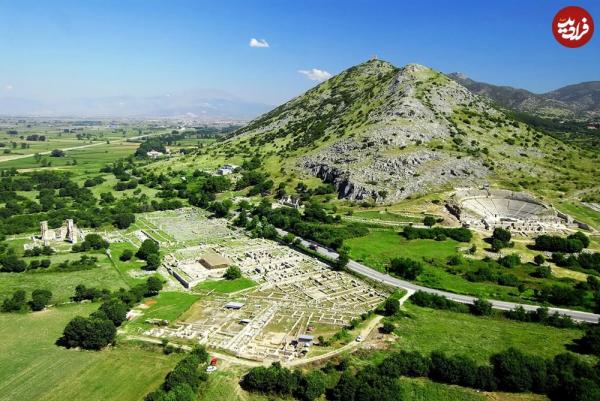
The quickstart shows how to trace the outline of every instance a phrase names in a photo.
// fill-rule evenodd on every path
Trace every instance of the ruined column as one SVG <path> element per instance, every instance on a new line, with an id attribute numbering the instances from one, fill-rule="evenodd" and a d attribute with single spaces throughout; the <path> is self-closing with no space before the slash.
<path id="1" fill-rule="evenodd" d="M 68 241 L 72 243 L 72 244 L 76 244 L 77 240 L 77 235 L 75 227 L 73 221 L 73 219 L 68 219 L 66 220 L 67 224 L 67 234 L 66 236 Z"/>
<path id="2" fill-rule="evenodd" d="M 42 221 L 40 224 L 40 232 L 41 230 L 40 237 L 42 241 L 43 241 L 45 246 L 47 246 L 49 245 L 49 241 L 48 222 L 46 221 Z"/>

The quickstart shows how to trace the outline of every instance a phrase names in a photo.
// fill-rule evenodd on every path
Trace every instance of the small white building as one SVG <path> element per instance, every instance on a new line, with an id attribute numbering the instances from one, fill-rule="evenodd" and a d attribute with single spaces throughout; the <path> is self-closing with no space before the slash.
<path id="1" fill-rule="evenodd" d="M 148 157 L 153 158 L 158 158 L 163 156 L 164 154 L 161 152 L 153 150 L 151 150 L 146 153 Z"/>
<path id="2" fill-rule="evenodd" d="M 231 164 L 225 164 L 218 169 L 217 172 L 220 175 L 228 175 L 233 173 L 238 166 Z"/>

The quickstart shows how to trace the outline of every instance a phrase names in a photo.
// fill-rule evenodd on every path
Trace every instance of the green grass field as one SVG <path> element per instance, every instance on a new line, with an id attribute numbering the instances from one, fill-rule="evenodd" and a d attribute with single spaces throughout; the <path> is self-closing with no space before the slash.
<path id="1" fill-rule="evenodd" d="M 76 315 L 86 316 L 97 308 L 99 304 L 75 304 L 24 315 L 0 314 L 0 396 L 0 400 L 13 401 L 60 401 L 69 400 L 108 401 L 141 400 L 145 394 L 159 386 L 167 372 L 171 370 L 180 356 L 176 354 L 169 356 L 163 355 L 160 351 L 146 349 L 130 344 L 125 344 L 98 352 L 90 351 L 67 350 L 54 344 L 68 321 Z"/>
<path id="2" fill-rule="evenodd" d="M 600 229 L 600 213 L 597 212 L 583 205 L 569 202 L 559 202 L 557 206 L 561 210 L 567 213 L 580 220 L 589 224 L 596 229 Z"/>
<path id="3" fill-rule="evenodd" d="M 138 143 L 120 142 L 114 142 L 109 144 L 103 143 L 85 148 L 75 149 L 67 151 L 65 157 L 51 157 L 48 155 L 41 155 L 53 164 L 48 168 L 59 168 L 63 170 L 75 171 L 92 170 L 96 173 L 103 166 L 116 160 L 133 154 L 139 145 Z M 32 169 L 40 168 L 40 164 L 32 157 L 22 158 L 2 161 L 0 165 L 3 168 Z M 76 159 L 77 165 L 66 165 Z M 73 144 L 73 146 L 89 145 L 85 143 Z"/>
<path id="4" fill-rule="evenodd" d="M 420 259 L 424 256 L 435 258 L 444 258 L 457 253 L 457 247 L 464 246 L 453 240 L 438 241 L 425 239 L 408 241 L 393 230 L 385 229 L 377 230 L 371 229 L 371 231 L 367 236 L 349 239 L 343 242 L 350 248 L 350 258 L 382 271 L 383 271 L 385 266 L 389 265 L 390 260 L 397 257 L 406 257 Z"/>
<path id="5" fill-rule="evenodd" d="M 411 222 L 418 223 L 422 222 L 423 218 L 421 217 L 402 215 L 404 214 L 393 213 L 385 211 L 379 211 L 374 210 L 370 211 L 366 211 L 354 212 L 353 217 L 386 221 L 395 222 Z"/>
<path id="6" fill-rule="evenodd" d="M 231 293 L 243 290 L 244 289 L 252 287 L 257 284 L 255 282 L 245 277 L 243 277 L 233 280 L 223 280 L 205 281 L 195 286 L 193 290 L 198 292 L 213 291 L 220 293 Z"/>
<path id="7" fill-rule="evenodd" d="M 486 397 L 476 391 L 456 386 L 452 386 L 436 383 L 426 379 L 400 378 L 402 400 L 419 401 L 444 401 L 448 400 L 457 401 L 485 401 Z"/>
<path id="8" fill-rule="evenodd" d="M 105 266 L 88 270 L 63 272 L 44 271 L 16 273 L 0 273 L 0 293 L 2 296 L 7 295 L 18 289 L 22 289 L 29 293 L 36 289 L 47 289 L 53 292 L 52 303 L 59 303 L 68 301 L 73 294 L 76 286 L 82 284 L 91 287 L 106 288 L 112 290 L 116 290 L 122 287 L 127 289 L 127 284 L 112 266 L 106 265 Z"/>
<path id="9" fill-rule="evenodd" d="M 571 344 L 573 340 L 582 337 L 583 331 L 576 329 L 559 329 L 534 323 L 525 323 L 490 317 L 479 317 L 468 314 L 423 308 L 407 303 L 405 308 L 410 317 L 401 317 L 396 320 L 396 327 L 397 340 L 395 348 L 405 350 L 415 350 L 425 354 L 439 350 L 452 354 L 466 355 L 481 363 L 487 362 L 490 355 L 509 347 L 516 347 L 524 352 L 550 358 L 557 354 L 567 351 L 566 346 Z"/>
<path id="10" fill-rule="evenodd" d="M 143 315 L 136 318 L 131 321 L 127 322 L 122 326 L 125 331 L 130 334 L 137 334 L 152 326 L 144 322 L 148 319 L 162 319 L 170 322 L 174 321 L 187 310 L 200 298 L 199 295 L 180 292 L 170 292 L 164 291 L 147 302 L 148 308 L 143 309 Z"/>
<path id="11" fill-rule="evenodd" d="M 145 262 L 138 259 L 134 256 L 131 260 L 124 262 L 118 259 L 127 248 L 135 253 L 137 249 L 129 243 L 122 242 L 120 243 L 114 243 L 110 244 L 110 249 L 112 257 L 112 260 L 123 281 L 132 286 L 144 281 L 144 277 L 138 278 L 134 278 L 128 273 L 133 270 L 140 270 L 145 264 Z"/>

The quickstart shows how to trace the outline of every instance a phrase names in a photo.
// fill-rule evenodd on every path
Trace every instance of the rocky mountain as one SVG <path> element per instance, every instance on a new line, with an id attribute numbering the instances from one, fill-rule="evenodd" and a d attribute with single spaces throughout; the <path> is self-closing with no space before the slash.
<path id="1" fill-rule="evenodd" d="M 526 90 L 507 86 L 499 86 L 475 81 L 460 73 L 452 73 L 447 75 L 474 93 L 487 96 L 502 106 L 520 111 L 534 114 L 545 117 L 563 117 L 592 118 L 600 116 L 600 81 L 586 82 L 568 86 L 549 92 L 541 94 L 536 94 Z"/>
<path id="2" fill-rule="evenodd" d="M 471 186 L 493 181 L 501 181 L 515 187 L 528 185 L 529 180 L 537 186 L 549 181 L 564 182 L 563 172 L 557 170 L 564 162 L 564 152 L 571 152 L 567 145 L 537 131 L 524 123 L 510 119 L 488 99 L 474 94 L 462 85 L 443 74 L 421 65 L 413 64 L 398 68 L 385 61 L 371 60 L 347 70 L 254 120 L 211 151 L 210 159 L 236 160 L 262 155 L 265 166 L 275 181 L 290 182 L 291 177 L 317 177 L 334 185 L 340 197 L 355 201 L 375 201 L 379 203 L 393 203 L 414 195 L 461 186 Z M 577 163 L 584 159 L 573 156 Z"/>

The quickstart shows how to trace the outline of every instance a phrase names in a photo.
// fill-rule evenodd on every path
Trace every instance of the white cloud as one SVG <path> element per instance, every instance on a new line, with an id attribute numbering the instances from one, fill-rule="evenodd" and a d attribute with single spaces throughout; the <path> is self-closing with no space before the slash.
<path id="1" fill-rule="evenodd" d="M 304 75 L 309 79 L 315 81 L 324 81 L 330 78 L 331 78 L 332 74 L 324 70 L 314 68 L 310 70 L 300 70 L 298 71 L 299 73 Z"/>
<path id="2" fill-rule="evenodd" d="M 14 85 L 9 84 L 5 86 L 4 89 L 4 90 L 8 92 L 12 91 L 14 87 L 12 86 Z"/>
<path id="3" fill-rule="evenodd" d="M 261 39 L 251 38 L 250 43 L 249 41 L 249 46 L 255 48 L 268 48 L 269 46 L 269 44 L 265 39 Z"/>

